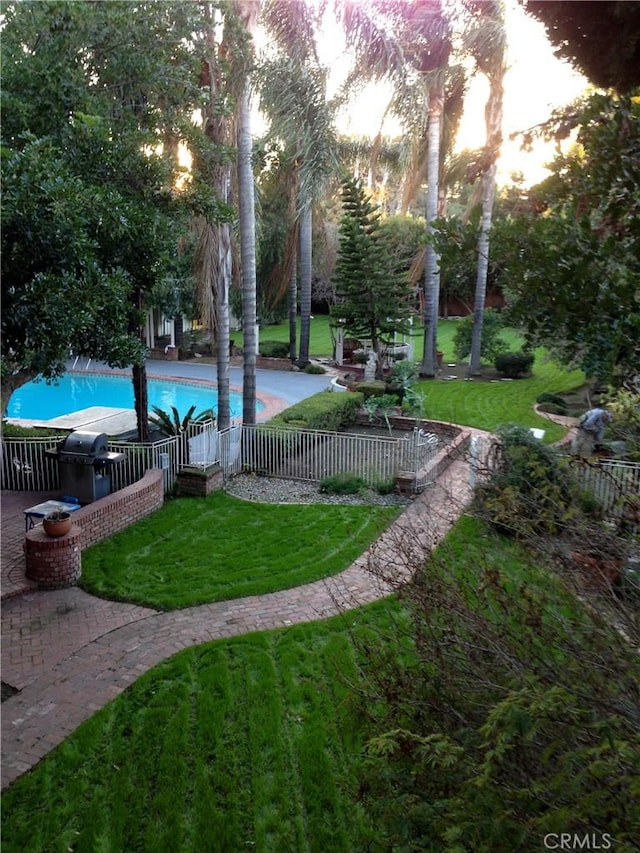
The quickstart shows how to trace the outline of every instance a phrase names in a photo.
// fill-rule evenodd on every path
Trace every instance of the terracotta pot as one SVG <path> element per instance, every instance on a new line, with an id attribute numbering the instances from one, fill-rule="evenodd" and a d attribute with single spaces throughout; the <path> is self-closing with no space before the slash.
<path id="1" fill-rule="evenodd" d="M 61 513 L 55 518 L 44 517 L 43 522 L 43 527 L 46 534 L 52 537 L 60 537 L 66 535 L 70 530 L 72 525 L 72 521 L 70 513 Z"/>

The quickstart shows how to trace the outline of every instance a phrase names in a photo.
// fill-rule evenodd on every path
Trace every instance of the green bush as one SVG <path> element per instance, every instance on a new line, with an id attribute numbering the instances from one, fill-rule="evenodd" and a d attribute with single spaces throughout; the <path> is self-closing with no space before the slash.
<path id="1" fill-rule="evenodd" d="M 504 327 L 500 313 L 495 309 L 487 309 L 484 313 L 481 344 L 481 359 L 491 362 L 495 360 L 497 356 L 505 351 L 509 345 L 499 334 Z M 474 318 L 472 314 L 457 321 L 456 330 L 453 341 L 456 358 L 460 361 L 467 359 L 471 351 Z"/>
<path id="2" fill-rule="evenodd" d="M 289 358 L 289 343 L 281 341 L 266 340 L 260 341 L 259 348 L 260 355 L 267 358 Z"/>
<path id="3" fill-rule="evenodd" d="M 544 404 L 549 403 L 561 407 L 567 408 L 567 405 L 563 397 L 557 394 L 550 392 L 544 392 L 536 397 L 536 402 L 540 404 Z"/>
<path id="4" fill-rule="evenodd" d="M 381 380 L 373 380 L 365 383 L 364 381 L 356 383 L 356 390 L 364 395 L 365 400 L 372 396 L 379 397 L 384 396 L 386 388 L 386 383 Z"/>
<path id="5" fill-rule="evenodd" d="M 476 496 L 481 516 L 496 526 L 501 532 L 523 537 L 559 534 L 575 521 L 584 509 L 581 499 L 583 494 L 572 475 L 569 462 L 557 449 L 544 444 L 533 436 L 529 429 L 515 424 L 509 424 L 496 430 L 500 440 L 496 464 L 491 472 L 490 480 L 476 489 Z"/>
<path id="6" fill-rule="evenodd" d="M 366 482 L 360 477 L 352 473 L 345 472 L 334 475 L 325 477 L 320 482 L 320 493 L 342 495 L 352 495 L 360 493 L 366 489 Z"/>
<path id="7" fill-rule="evenodd" d="M 515 379 L 520 378 L 530 373 L 534 360 L 534 354 L 523 352 L 515 352 L 501 353 L 496 357 L 494 362 L 496 370 L 505 377 Z"/>
<path id="8" fill-rule="evenodd" d="M 325 374 L 326 372 L 325 368 L 321 365 L 313 363 L 309 363 L 304 367 L 304 372 L 308 374 L 315 374 L 319 375 L 321 374 Z"/>
<path id="9" fill-rule="evenodd" d="M 548 402 L 540 404 L 540 410 L 547 413 L 559 415 L 566 416 L 568 411 L 566 405 L 558 405 L 554 403 Z"/>
<path id="10" fill-rule="evenodd" d="M 354 424 L 359 410 L 362 406 L 364 399 L 363 394 L 355 392 L 351 393 L 333 393 L 326 391 L 322 391 L 290 407 L 270 420 L 270 424 L 283 424 L 311 429 L 334 431 L 338 431 Z"/>

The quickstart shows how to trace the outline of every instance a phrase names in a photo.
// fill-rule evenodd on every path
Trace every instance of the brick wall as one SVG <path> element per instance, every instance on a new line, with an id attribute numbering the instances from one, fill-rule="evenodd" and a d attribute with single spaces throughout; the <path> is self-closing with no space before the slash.
<path id="1" fill-rule="evenodd" d="M 164 501 L 163 478 L 163 470 L 153 469 L 146 472 L 140 480 L 130 486 L 113 493 L 90 504 L 73 513 L 73 523 L 82 530 L 82 549 L 86 548 L 99 542 L 130 526 L 161 507 Z"/>
<path id="2" fill-rule="evenodd" d="M 37 581 L 41 589 L 58 589 L 70 586 L 77 582 L 81 574 L 81 550 L 95 544 L 130 526 L 161 507 L 164 500 L 163 471 L 154 469 L 146 472 L 142 479 L 127 487 L 90 504 L 72 513 L 73 524 L 69 533 L 62 537 L 52 538 L 45 533 L 42 525 L 38 525 L 26 533 L 24 546 L 27 577 Z"/>

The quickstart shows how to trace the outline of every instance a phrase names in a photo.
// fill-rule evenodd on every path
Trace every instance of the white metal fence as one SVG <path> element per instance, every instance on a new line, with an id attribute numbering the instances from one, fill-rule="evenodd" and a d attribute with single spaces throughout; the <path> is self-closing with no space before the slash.
<path id="1" fill-rule="evenodd" d="M 625 500 L 632 496 L 640 496 L 640 463 L 606 459 L 595 464 L 576 460 L 573 465 L 572 469 L 580 485 L 594 496 L 608 516 L 619 517 L 624 511 Z"/>
<path id="2" fill-rule="evenodd" d="M 174 484 L 179 470 L 187 464 L 203 467 L 217 463 L 221 464 L 228 476 L 240 469 L 239 456 L 241 427 L 234 426 L 222 432 L 216 431 L 214 421 L 192 423 L 187 432 L 148 444 L 125 442 L 109 442 L 108 447 L 110 451 L 122 453 L 124 457 L 122 462 L 109 466 L 108 473 L 111 478 L 112 492 L 121 489 L 141 479 L 145 472 L 152 468 L 163 469 L 165 491 L 169 491 Z M 58 461 L 44 453 L 48 449 L 55 449 L 64 436 L 54 436 L 43 438 L 25 438 L 3 437 L 2 446 L 1 485 L 3 489 L 21 491 L 57 491 L 60 487 Z"/>
<path id="3" fill-rule="evenodd" d="M 415 472 L 425 465 L 435 454 L 438 444 L 437 436 L 415 429 L 403 439 L 313 430 L 279 428 L 267 425 L 243 425 L 242 464 L 245 470 L 257 471 L 268 476 L 318 482 L 328 476 L 346 472 L 360 477 L 371 485 L 392 480 L 401 471 Z"/>

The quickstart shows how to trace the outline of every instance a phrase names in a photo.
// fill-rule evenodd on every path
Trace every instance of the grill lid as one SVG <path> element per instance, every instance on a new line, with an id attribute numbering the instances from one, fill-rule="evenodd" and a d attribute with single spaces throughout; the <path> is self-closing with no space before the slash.
<path id="1" fill-rule="evenodd" d="M 108 451 L 107 434 L 85 431 L 73 431 L 60 443 L 55 451 L 46 451 L 47 455 L 56 457 L 59 462 L 86 465 L 108 465 L 118 463 L 124 459 L 124 454 Z"/>
<path id="2" fill-rule="evenodd" d="M 107 452 L 107 435 L 103 433 L 76 431 L 72 431 L 64 441 L 60 451 L 61 457 L 68 454 L 85 457 L 89 456 L 94 457 L 100 454 Z"/>

